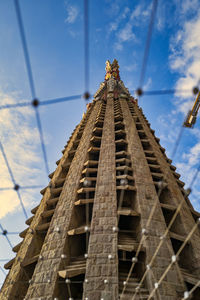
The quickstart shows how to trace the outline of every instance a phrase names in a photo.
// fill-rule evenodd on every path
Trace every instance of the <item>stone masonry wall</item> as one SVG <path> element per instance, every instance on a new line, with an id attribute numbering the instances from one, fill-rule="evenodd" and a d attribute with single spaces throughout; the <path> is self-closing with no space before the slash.
<path id="1" fill-rule="evenodd" d="M 184 197 L 179 186 L 178 185 L 169 164 L 166 159 L 166 158 L 161 151 L 159 145 L 154 138 L 147 124 L 142 115 L 140 110 L 136 107 L 137 112 L 141 120 L 148 138 L 151 140 L 151 144 L 160 165 L 166 181 L 168 184 L 168 188 L 171 194 L 171 199 L 174 203 L 176 207 L 177 207 Z M 190 242 L 191 246 L 191 256 L 193 256 L 192 262 L 190 261 L 191 265 L 191 269 L 197 274 L 196 275 L 200 276 L 200 242 L 199 244 L 200 236 L 200 232 L 198 228 L 192 236 Z M 180 211 L 180 226 L 182 230 L 184 236 L 187 236 L 195 224 L 195 221 L 193 217 L 190 209 L 185 200 Z"/>
<path id="2" fill-rule="evenodd" d="M 117 232 L 113 231 L 113 227 L 117 227 L 117 209 L 115 167 L 115 146 L 114 123 L 113 92 L 108 94 L 107 102 L 101 146 L 95 195 L 92 220 L 87 263 L 85 279 L 86 277 L 89 282 L 84 284 L 84 294 L 83 299 L 87 298 L 95 300 L 100 300 L 101 298 L 105 300 L 114 300 L 118 299 L 118 269 L 117 246 Z"/>
<path id="3" fill-rule="evenodd" d="M 141 215 L 141 224 L 143 228 L 147 229 L 148 234 L 144 244 L 146 248 L 146 262 L 148 263 L 153 255 L 160 241 L 160 237 L 164 232 L 166 228 L 165 222 L 159 202 L 146 159 L 137 131 L 135 123 L 128 106 L 127 101 L 121 98 L 120 102 L 122 108 L 128 143 L 128 150 L 130 154 L 134 172 L 135 184 L 137 191 L 137 202 L 139 211 Z M 171 246 L 169 240 L 166 240 L 161 248 L 152 268 L 153 276 L 151 272 L 148 272 L 147 281 L 148 287 L 150 291 L 154 288 L 154 284 L 159 278 L 171 261 L 171 254 L 169 250 Z M 177 296 L 176 289 L 184 290 L 184 287 L 179 279 L 177 271 L 174 267 L 169 272 L 168 276 L 159 289 L 159 292 L 162 300 L 167 300 L 178 299 Z M 156 200 L 158 203 L 149 228 L 145 228 L 150 212 Z M 147 132 L 150 129 L 146 129 Z M 172 247 L 171 252 L 173 253 Z"/>
<path id="4" fill-rule="evenodd" d="M 49 228 L 48 233 L 45 239 L 41 252 L 43 259 L 37 263 L 33 276 L 33 283 L 30 285 L 25 299 L 38 299 L 39 296 L 41 300 L 52 300 L 56 283 L 58 270 L 61 263 L 61 257 L 67 237 L 67 231 L 68 231 L 76 194 L 83 166 L 89 145 L 95 119 L 96 119 L 100 104 L 97 102 L 94 107 L 92 112 L 88 120 L 79 145 L 72 163 L 60 197 L 59 204 L 56 209 Z M 60 232 L 55 232 L 55 227 L 59 227 Z"/>
<path id="5" fill-rule="evenodd" d="M 8 300 L 19 299 L 20 296 L 15 296 L 16 294 L 20 294 L 20 290 L 22 290 L 24 286 L 24 282 L 20 282 L 20 278 L 23 272 L 22 263 L 29 258 L 30 258 L 30 254 L 37 245 L 37 238 L 35 232 L 33 235 L 33 230 L 39 223 L 41 214 L 43 213 L 45 208 L 46 202 L 50 197 L 50 190 L 48 187 L 40 203 L 40 205 L 31 224 L 25 237 L 22 245 L 16 256 L 15 260 L 11 269 L 7 276 L 2 288 L 0 292 L 0 300 Z M 68 152 L 73 144 L 76 137 L 77 131 L 78 133 L 81 122 L 75 130 L 69 142 L 61 162 L 57 168 L 54 174 L 52 181 L 56 180 L 60 173 L 62 168 L 62 163 L 68 155 Z"/>

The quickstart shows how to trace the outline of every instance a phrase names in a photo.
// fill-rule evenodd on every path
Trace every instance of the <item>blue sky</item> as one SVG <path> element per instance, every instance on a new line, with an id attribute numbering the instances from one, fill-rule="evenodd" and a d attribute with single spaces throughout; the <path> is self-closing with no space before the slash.
<path id="1" fill-rule="evenodd" d="M 80 94 L 84 93 L 84 31 L 83 0 L 50 0 L 46 1 L 36 0 L 32 1 L 20 0 L 21 8 L 25 29 L 35 85 L 38 99 L 43 100 Z M 138 86 L 144 49 L 151 9 L 151 1 L 111 0 L 91 0 L 90 5 L 89 31 L 90 49 L 90 92 L 94 94 L 99 85 L 104 79 L 106 59 L 118 59 L 120 67 L 120 75 L 126 86 L 131 90 L 135 90 Z M 158 90 L 175 88 L 190 91 L 199 83 L 200 75 L 200 0 L 173 0 L 159 2 L 144 85 L 144 90 Z M 18 185 L 37 185 L 46 186 L 48 181 L 43 160 L 34 112 L 32 107 L 0 111 L 0 138 L 3 144 Z M 31 96 L 16 16 L 13 1 L 0 1 L 0 105 L 7 103 L 16 103 L 24 101 L 31 101 Z M 170 156 L 182 122 L 194 99 L 192 92 L 181 94 L 158 96 L 143 96 L 139 102 L 157 135 Z M 55 163 L 61 156 L 61 151 L 75 126 L 80 121 L 85 108 L 85 101 L 81 99 L 39 108 L 41 115 L 50 170 L 57 168 Z M 174 162 L 182 176 L 181 179 L 189 185 L 199 163 L 200 145 L 200 123 L 198 119 L 194 129 L 185 129 Z M 12 190 L 0 192 L 0 199 L 1 203 L 0 212 L 1 224 L 9 231 L 21 231 L 26 228 L 25 221 L 16 193 Z M 39 188 L 35 190 L 22 190 L 21 194 L 29 216 L 31 208 L 37 205 L 41 198 Z M 1 154 L 0 155 L 0 187 L 13 186 Z M 0 235 L 0 259 L 8 259 L 14 256 L 5 238 Z M 200 210 L 198 178 L 194 187 L 191 199 L 195 209 Z M 17 236 L 9 236 L 13 246 L 22 239 Z M 0 282 L 4 281 L 4 274 L 0 268 Z M 4 264 L 0 260 L 0 267 Z"/>

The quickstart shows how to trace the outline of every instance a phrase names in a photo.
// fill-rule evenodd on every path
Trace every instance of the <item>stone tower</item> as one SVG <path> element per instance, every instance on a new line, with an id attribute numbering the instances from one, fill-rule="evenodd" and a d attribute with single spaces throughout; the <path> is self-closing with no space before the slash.
<path id="1" fill-rule="evenodd" d="M 134 98 L 129 93 L 119 76 L 118 64 L 115 59 L 112 64 L 107 60 L 105 81 L 101 84 L 80 123 L 75 129 L 63 151 L 63 157 L 55 163 L 59 166 L 49 176 L 51 180 L 48 186 L 40 192 L 43 196 L 39 205 L 32 210 L 33 216 L 26 221 L 27 227 L 19 236 L 24 240 L 13 248 L 17 256 L 5 265 L 5 269 L 10 269 L 0 293 L 0 300 L 26 299 L 57 300 L 71 299 L 78 300 L 155 299 L 169 300 L 186 299 L 200 299 L 200 289 L 198 288 L 190 295 L 189 291 L 197 284 L 200 277 L 200 232 L 197 224 L 200 216 L 193 208 L 188 198 L 188 192 L 183 189 L 184 184 L 172 163 L 167 157 L 157 138 Z M 196 227 L 190 239 L 185 239 L 194 227 Z"/>

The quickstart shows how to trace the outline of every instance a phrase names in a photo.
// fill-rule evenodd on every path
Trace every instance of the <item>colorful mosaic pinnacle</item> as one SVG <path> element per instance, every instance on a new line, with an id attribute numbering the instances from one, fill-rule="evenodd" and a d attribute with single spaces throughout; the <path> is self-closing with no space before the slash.
<path id="1" fill-rule="evenodd" d="M 118 62 L 115 58 L 113 62 L 112 65 L 108 59 L 106 62 L 106 66 L 105 70 L 106 70 L 105 80 L 107 80 L 112 77 L 113 78 L 117 80 L 120 80 L 119 71 L 119 67 Z"/>
<path id="2" fill-rule="evenodd" d="M 42 199 L 39 205 L 32 209 L 33 216 L 26 221 L 28 227 L 19 234 L 23 240 L 12 249 L 17 255 L 4 266 L 9 271 L 0 293 L 0 300 L 84 300 L 148 300 L 152 299 L 172 300 L 185 299 L 200 300 L 200 246 L 199 213 L 194 210 L 188 198 L 190 192 L 184 189 L 184 185 L 170 159 L 166 156 L 165 152 L 144 114 L 119 77 L 119 68 L 118 63 L 115 59 L 112 64 L 106 61 L 106 77 L 100 86 L 81 121 L 75 129 L 62 152 L 63 156 L 56 163 L 57 169 L 49 175 L 51 181 L 48 186 L 41 191 Z"/>

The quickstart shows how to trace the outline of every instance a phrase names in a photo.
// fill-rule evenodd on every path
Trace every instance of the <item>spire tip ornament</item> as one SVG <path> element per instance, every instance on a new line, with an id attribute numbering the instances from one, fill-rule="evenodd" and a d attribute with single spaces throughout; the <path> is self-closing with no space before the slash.
<path id="1" fill-rule="evenodd" d="M 111 77 L 115 79 L 116 80 L 120 80 L 119 72 L 119 68 L 118 61 L 115 59 L 114 58 L 112 65 L 108 59 L 106 62 L 106 69 L 105 67 L 106 72 L 105 79 L 106 81 L 110 79 Z"/>

